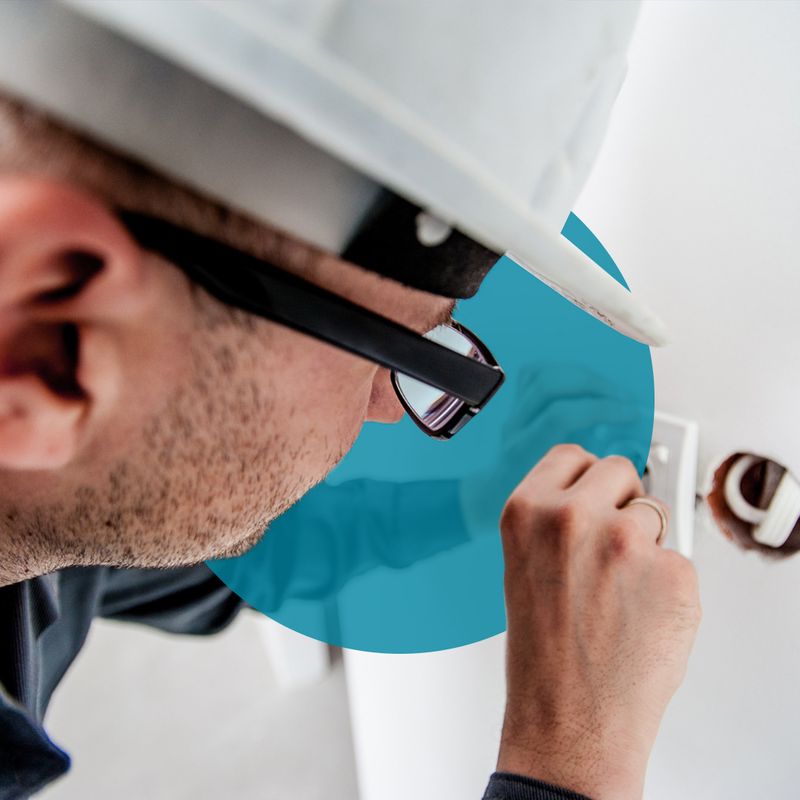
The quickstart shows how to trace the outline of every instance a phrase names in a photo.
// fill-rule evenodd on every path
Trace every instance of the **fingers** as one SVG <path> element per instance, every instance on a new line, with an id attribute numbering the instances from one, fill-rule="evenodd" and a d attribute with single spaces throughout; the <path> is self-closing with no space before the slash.
<path id="1" fill-rule="evenodd" d="M 666 536 L 668 524 L 668 511 L 666 506 L 655 498 L 646 497 L 640 477 L 633 463 L 620 455 L 599 459 L 576 444 L 561 444 L 552 448 L 527 475 L 514 492 L 509 502 L 525 507 L 546 509 L 550 505 L 563 511 L 567 507 L 580 510 L 583 518 L 595 519 L 595 523 L 586 526 L 586 535 L 601 535 L 605 529 L 627 536 L 642 535 L 654 543 L 660 544 Z"/>
<path id="2" fill-rule="evenodd" d="M 667 506 L 656 498 L 645 496 L 644 488 L 638 473 L 631 461 L 618 455 L 599 460 L 584 472 L 572 488 L 572 492 L 580 495 L 583 502 L 600 513 L 604 510 L 613 514 L 619 529 L 627 531 L 632 535 L 641 534 L 656 544 L 661 544 L 666 536 L 669 519 Z"/>
<path id="3" fill-rule="evenodd" d="M 552 448 L 548 452 L 527 475 L 517 488 L 517 492 L 527 492 L 554 491 L 567 489 L 576 481 L 597 461 L 597 457 L 575 444 L 560 444 Z"/>
<path id="4" fill-rule="evenodd" d="M 574 486 L 573 490 L 582 494 L 588 504 L 599 509 L 621 509 L 629 500 L 644 495 L 644 488 L 636 469 L 629 459 L 619 456 L 610 456 L 596 462 L 584 472 Z"/>

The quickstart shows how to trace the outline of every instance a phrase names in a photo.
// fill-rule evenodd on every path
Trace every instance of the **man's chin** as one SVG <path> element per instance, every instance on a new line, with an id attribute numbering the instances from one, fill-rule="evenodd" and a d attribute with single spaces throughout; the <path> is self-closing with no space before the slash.
<path id="1" fill-rule="evenodd" d="M 330 459 L 327 468 L 315 476 L 307 476 L 302 484 L 298 483 L 293 490 L 284 493 L 280 501 L 272 503 L 269 514 L 264 516 L 258 529 L 247 534 L 233 543 L 227 542 L 223 545 L 215 545 L 211 553 L 207 555 L 205 560 L 225 559 L 242 556 L 255 547 L 264 537 L 271 522 L 282 515 L 303 498 L 306 494 L 323 481 L 338 464 L 348 452 L 358 435 L 356 430 L 350 442 L 344 444 L 338 454 Z"/>
<path id="2" fill-rule="evenodd" d="M 264 528 L 252 533 L 232 544 L 229 544 L 216 550 L 207 556 L 207 560 L 225 559 L 238 557 L 243 555 L 256 546 L 263 538 L 268 529 Z"/>

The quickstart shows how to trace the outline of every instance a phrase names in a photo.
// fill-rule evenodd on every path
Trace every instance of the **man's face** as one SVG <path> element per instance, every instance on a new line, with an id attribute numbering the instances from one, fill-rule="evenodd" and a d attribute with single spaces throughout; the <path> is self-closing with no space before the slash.
<path id="1" fill-rule="evenodd" d="M 71 187 L 35 179 L 0 177 L 0 355 L 0 498 L 31 560 L 52 568 L 70 563 L 103 563 L 123 565 L 178 565 L 242 551 L 253 544 L 273 519 L 323 478 L 351 447 L 365 419 L 394 423 L 403 415 L 385 369 L 282 326 L 227 307 L 192 284 L 180 270 L 137 247 L 102 202 Z M 453 301 L 411 289 L 328 256 L 321 258 L 300 243 L 288 244 L 281 266 L 421 333 L 449 317 Z"/>

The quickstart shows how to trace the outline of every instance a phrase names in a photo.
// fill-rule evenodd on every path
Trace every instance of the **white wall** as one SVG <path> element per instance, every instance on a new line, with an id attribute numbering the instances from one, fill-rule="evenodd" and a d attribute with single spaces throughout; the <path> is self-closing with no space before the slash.
<path id="1" fill-rule="evenodd" d="M 225 632 L 211 637 L 175 636 L 128 623 L 95 621 L 88 642 L 56 692 L 45 722 L 49 735 L 74 758 L 71 772 L 40 794 L 43 800 L 84 800 L 89 797 L 130 800 L 354 800 L 357 791 L 343 673 L 340 661 L 319 682 L 288 690 L 276 678 L 263 642 L 264 630 L 278 624 L 260 615 L 245 610 Z"/>

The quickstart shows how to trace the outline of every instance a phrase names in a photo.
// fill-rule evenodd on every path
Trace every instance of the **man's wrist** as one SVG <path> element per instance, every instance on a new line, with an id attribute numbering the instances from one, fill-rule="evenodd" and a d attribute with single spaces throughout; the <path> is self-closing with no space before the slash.
<path id="1" fill-rule="evenodd" d="M 594 746 L 560 746 L 549 736 L 542 736 L 540 741 L 534 741 L 531 736 L 525 736 L 521 743 L 504 739 L 501 743 L 496 770 L 526 776 L 574 791 L 596 800 L 641 800 L 647 760 L 640 756 L 621 752 L 617 747 L 610 750 Z"/>

